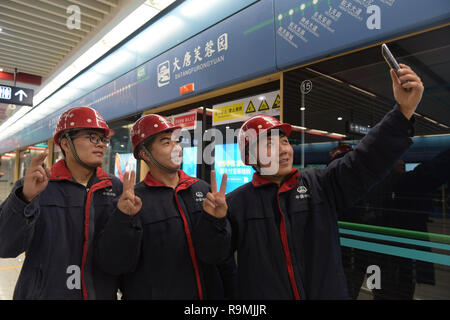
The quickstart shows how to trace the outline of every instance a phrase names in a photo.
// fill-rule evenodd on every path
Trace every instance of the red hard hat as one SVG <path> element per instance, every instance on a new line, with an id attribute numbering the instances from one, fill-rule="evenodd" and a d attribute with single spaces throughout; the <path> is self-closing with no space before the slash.
<path id="1" fill-rule="evenodd" d="M 104 130 L 106 137 L 110 137 L 113 136 L 114 132 L 113 130 L 109 128 L 106 122 L 102 116 L 95 109 L 88 107 L 74 107 L 62 113 L 58 121 L 54 135 L 54 143 L 58 145 L 60 141 L 60 137 L 63 132 L 67 130 L 78 129 L 99 129 Z"/>
<path id="2" fill-rule="evenodd" d="M 291 125 L 287 123 L 283 123 L 274 117 L 269 115 L 255 115 L 246 121 L 241 127 L 238 137 L 238 143 L 242 161 L 248 166 L 248 159 L 245 152 L 245 148 L 251 143 L 262 133 L 268 130 L 275 129 L 277 128 L 283 130 L 288 138 L 291 133 L 292 129 Z"/>
<path id="3" fill-rule="evenodd" d="M 337 158 L 342 157 L 346 153 L 353 150 L 353 149 L 350 145 L 346 144 L 341 144 L 334 148 L 329 152 L 328 163 L 330 163 Z"/>
<path id="4" fill-rule="evenodd" d="M 134 156 L 136 159 L 140 159 L 139 154 L 139 149 L 138 147 L 141 142 L 150 137 L 159 133 L 170 130 L 181 129 L 181 126 L 175 126 L 171 121 L 164 117 L 160 115 L 154 114 L 150 114 L 140 118 L 134 123 L 130 133 L 131 137 L 132 147 Z"/>

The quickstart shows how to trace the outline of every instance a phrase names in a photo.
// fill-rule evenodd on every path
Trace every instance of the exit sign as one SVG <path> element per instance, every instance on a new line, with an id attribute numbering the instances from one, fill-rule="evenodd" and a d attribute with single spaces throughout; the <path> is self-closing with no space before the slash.
<path id="1" fill-rule="evenodd" d="M 0 103 L 12 104 L 17 105 L 23 105 L 32 106 L 33 100 L 34 90 L 30 89 L 23 88 L 11 86 L 0 86 Z"/>
<path id="2" fill-rule="evenodd" d="M 11 99 L 11 95 L 12 89 L 10 87 L 0 86 L 0 99 Z"/>

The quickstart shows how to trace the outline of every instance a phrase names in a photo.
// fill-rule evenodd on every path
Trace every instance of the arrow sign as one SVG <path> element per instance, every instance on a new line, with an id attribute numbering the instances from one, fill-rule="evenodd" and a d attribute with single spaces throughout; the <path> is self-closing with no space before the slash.
<path id="1" fill-rule="evenodd" d="M 0 103 L 19 105 L 25 105 L 32 106 L 33 100 L 34 90 L 30 89 L 11 86 L 6 86 L 0 85 Z"/>
<path id="2" fill-rule="evenodd" d="M 21 90 L 16 92 L 15 95 L 15 96 L 19 95 L 19 99 L 21 103 L 23 99 L 23 96 L 28 97 L 28 96 L 21 88 Z"/>

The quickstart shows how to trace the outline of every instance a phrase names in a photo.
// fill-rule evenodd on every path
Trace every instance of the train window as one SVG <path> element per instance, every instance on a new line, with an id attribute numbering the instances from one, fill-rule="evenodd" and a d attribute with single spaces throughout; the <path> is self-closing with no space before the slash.
<path id="1" fill-rule="evenodd" d="M 42 142 L 28 147 L 24 150 L 20 151 L 19 156 L 19 178 L 25 177 L 24 176 L 26 171 L 30 165 L 31 163 L 32 158 L 40 154 L 45 151 L 48 147 L 47 142 Z"/>
<path id="2" fill-rule="evenodd" d="M 1 155 L 0 170 L 0 202 L 4 200 L 8 195 L 11 191 L 14 183 L 14 176 L 16 152 L 5 153 L 5 154 Z"/>
<path id="3" fill-rule="evenodd" d="M 132 146 L 129 134 L 130 133 L 130 129 L 135 121 L 140 117 L 138 116 L 133 116 L 126 119 L 122 119 L 108 124 L 110 128 L 114 130 L 114 136 L 112 136 L 110 145 L 107 150 L 102 168 L 108 173 L 114 175 L 123 181 L 123 175 L 126 169 L 129 170 L 133 170 L 138 174 L 135 176 L 139 177 L 137 162 L 132 153 Z"/>

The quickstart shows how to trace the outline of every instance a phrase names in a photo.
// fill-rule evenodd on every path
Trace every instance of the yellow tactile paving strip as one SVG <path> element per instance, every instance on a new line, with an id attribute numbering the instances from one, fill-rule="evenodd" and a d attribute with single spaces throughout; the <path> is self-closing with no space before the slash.
<path id="1" fill-rule="evenodd" d="M 16 258 L 0 259 L 0 300 L 8 300 L 12 299 L 15 286 L 20 273 L 20 271 L 25 257 L 24 253 Z"/>

